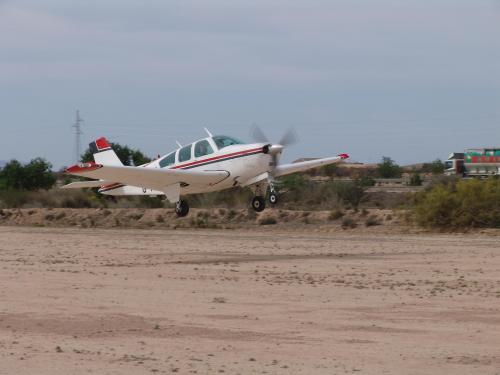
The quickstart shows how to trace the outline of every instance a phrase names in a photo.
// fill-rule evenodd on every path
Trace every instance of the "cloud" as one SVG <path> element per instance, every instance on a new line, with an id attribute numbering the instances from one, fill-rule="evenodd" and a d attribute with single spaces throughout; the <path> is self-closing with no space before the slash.
<path id="1" fill-rule="evenodd" d="M 195 134 L 194 125 L 202 121 L 224 124 L 260 121 L 274 127 L 285 127 L 292 123 L 314 130 L 315 137 L 330 133 L 333 119 L 348 122 L 355 134 L 345 132 L 345 137 L 352 139 L 361 135 L 383 134 L 388 139 L 398 134 L 414 134 L 418 131 L 404 119 L 429 118 L 431 126 L 449 127 L 454 121 L 441 122 L 434 119 L 442 112 L 459 111 L 473 118 L 479 113 L 497 114 L 494 104 L 500 90 L 500 8 L 490 1 L 438 0 L 433 2 L 384 0 L 369 2 L 359 0 L 273 1 L 256 0 L 199 2 L 193 0 L 159 1 L 118 0 L 100 1 L 17 0 L 0 2 L 0 98 L 7 109 L 0 114 L 1 123 L 29 125 L 41 116 L 53 124 L 64 109 L 70 118 L 78 105 L 91 118 L 124 123 L 189 123 L 181 130 Z M 383 136 L 375 142 L 362 142 L 360 148 L 385 144 Z M 24 112 L 26 107 L 31 108 L 33 119 Z M 399 120 L 400 132 L 392 132 Z M 229 125 L 221 125 L 222 130 L 231 130 Z"/>
<path id="2" fill-rule="evenodd" d="M 499 29 L 487 11 L 481 7 L 474 8 L 477 20 L 459 14 L 468 10 L 465 6 L 449 16 L 449 7 L 438 6 L 404 5 L 388 2 L 386 6 L 344 2 L 240 2 L 151 1 L 147 7 L 136 1 L 87 2 L 71 3 L 59 1 L 21 1 L 13 3 L 0 13 L 0 47 L 8 52 L 2 62 L 2 82 L 16 79 L 27 81 L 38 77 L 87 80 L 91 77 L 138 81 L 148 84 L 153 80 L 159 83 L 183 87 L 197 85 L 216 87 L 224 75 L 229 84 L 254 84 L 315 85 L 322 81 L 326 84 L 399 82 L 404 83 L 418 82 L 426 78 L 438 81 L 454 80 L 458 75 L 466 79 L 472 72 L 474 80 L 490 81 L 493 77 L 480 75 L 493 69 L 499 55 Z M 474 72 L 471 66 L 481 64 L 482 68 Z"/>

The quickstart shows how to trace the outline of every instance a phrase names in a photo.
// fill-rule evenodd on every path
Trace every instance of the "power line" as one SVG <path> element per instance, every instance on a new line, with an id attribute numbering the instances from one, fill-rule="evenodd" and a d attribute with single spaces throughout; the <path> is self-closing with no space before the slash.
<path id="1" fill-rule="evenodd" d="M 83 124 L 83 120 L 80 116 L 79 110 L 76 110 L 76 119 L 75 124 L 74 123 L 73 127 L 75 130 L 75 150 L 76 162 L 77 164 L 80 160 L 81 156 L 81 137 L 83 134 L 81 127 L 82 122 Z"/>

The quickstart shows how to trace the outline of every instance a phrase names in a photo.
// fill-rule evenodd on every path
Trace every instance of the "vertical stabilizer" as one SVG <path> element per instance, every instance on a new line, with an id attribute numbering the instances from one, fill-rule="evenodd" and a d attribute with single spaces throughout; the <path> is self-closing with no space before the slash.
<path id="1" fill-rule="evenodd" d="M 108 142 L 106 138 L 102 137 L 89 144 L 89 147 L 93 154 L 94 159 L 97 164 L 107 165 L 112 166 L 119 166 L 123 165 L 119 158 L 111 147 L 110 143 Z"/>

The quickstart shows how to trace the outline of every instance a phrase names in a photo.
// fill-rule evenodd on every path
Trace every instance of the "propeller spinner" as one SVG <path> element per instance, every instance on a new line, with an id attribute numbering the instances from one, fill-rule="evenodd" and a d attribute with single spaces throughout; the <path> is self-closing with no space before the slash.
<path id="1" fill-rule="evenodd" d="M 278 143 L 274 144 L 270 142 L 268 138 L 262 130 L 258 126 L 254 126 L 251 131 L 251 135 L 253 139 L 257 142 L 262 143 L 268 143 L 264 147 L 264 153 L 271 155 L 272 159 L 270 164 L 269 177 L 270 181 L 272 181 L 274 177 L 274 172 L 279 162 L 279 158 L 285 147 L 295 144 L 299 140 L 296 132 L 293 128 L 289 128 L 283 135 Z"/>

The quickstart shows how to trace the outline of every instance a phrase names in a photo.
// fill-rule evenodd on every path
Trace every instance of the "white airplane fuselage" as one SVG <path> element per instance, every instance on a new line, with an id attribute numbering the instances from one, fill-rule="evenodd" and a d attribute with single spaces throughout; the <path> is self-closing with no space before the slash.
<path id="1" fill-rule="evenodd" d="M 217 191 L 237 186 L 246 186 L 260 181 L 267 180 L 267 173 L 273 157 L 264 151 L 266 144 L 261 143 L 232 145 L 221 148 L 217 147 L 212 137 L 203 139 L 209 142 L 213 152 L 200 157 L 195 157 L 194 146 L 198 141 L 191 145 L 191 156 L 190 160 L 179 161 L 179 154 L 180 148 L 175 151 L 175 163 L 161 167 L 161 161 L 173 153 L 167 154 L 141 167 L 146 168 L 160 168 L 205 171 L 226 171 L 228 176 L 215 183 L 209 185 L 205 184 L 197 185 L 193 184 L 185 185 L 181 184 L 181 195 L 185 195 Z M 164 194 L 163 192 L 136 186 L 125 185 L 117 183 L 100 187 L 99 193 L 116 196 L 133 195 L 155 196 Z"/>

